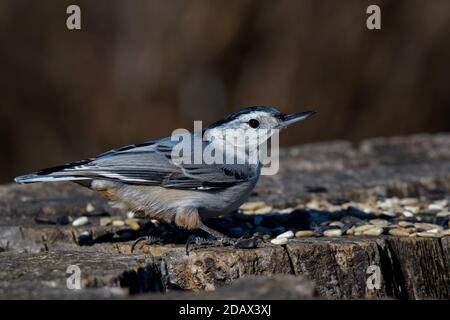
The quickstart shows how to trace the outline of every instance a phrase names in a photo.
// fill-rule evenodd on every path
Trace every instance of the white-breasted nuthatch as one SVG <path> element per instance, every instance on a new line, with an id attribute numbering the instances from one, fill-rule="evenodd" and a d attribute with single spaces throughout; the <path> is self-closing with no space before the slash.
<path id="1" fill-rule="evenodd" d="M 305 119 L 316 112 L 310 111 L 287 115 L 271 107 L 258 106 L 247 108 L 232 114 L 224 119 L 209 126 L 200 133 L 191 133 L 192 138 L 201 136 L 202 141 L 201 148 L 214 147 L 225 155 L 233 150 L 237 158 L 241 156 L 253 157 L 254 162 L 248 161 L 244 163 L 187 163 L 175 163 L 172 158 L 174 148 L 179 142 L 170 137 L 135 145 L 131 145 L 109 151 L 93 158 L 39 171 L 35 173 L 18 177 L 14 180 L 19 183 L 27 183 L 57 181 L 73 181 L 97 191 L 110 200 L 120 204 L 130 211 L 142 213 L 145 218 L 165 221 L 187 229 L 201 229 L 219 239 L 224 238 L 222 234 L 204 225 L 201 218 L 220 216 L 235 210 L 246 200 L 256 184 L 261 172 L 261 165 L 258 152 L 249 152 L 271 136 L 260 133 L 284 128 L 295 122 Z M 245 132 L 247 144 L 235 146 L 232 139 L 227 139 L 221 133 L 238 129 Z"/>

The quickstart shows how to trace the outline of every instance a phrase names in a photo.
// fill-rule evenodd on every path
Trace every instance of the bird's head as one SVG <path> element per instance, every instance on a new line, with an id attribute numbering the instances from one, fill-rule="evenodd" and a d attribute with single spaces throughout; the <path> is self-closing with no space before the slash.
<path id="1" fill-rule="evenodd" d="M 207 140 L 211 138 L 225 140 L 227 144 L 230 144 L 238 146 L 255 147 L 269 139 L 276 131 L 286 128 L 296 122 L 303 120 L 317 112 L 309 111 L 297 113 L 289 115 L 280 112 L 276 109 L 272 107 L 260 106 L 256 106 L 243 109 L 228 116 L 226 118 L 211 125 L 205 129 L 205 133 Z"/>

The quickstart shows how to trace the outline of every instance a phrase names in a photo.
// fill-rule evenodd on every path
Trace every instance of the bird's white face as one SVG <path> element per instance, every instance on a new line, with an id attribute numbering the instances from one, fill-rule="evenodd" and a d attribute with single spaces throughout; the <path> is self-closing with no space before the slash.
<path id="1" fill-rule="evenodd" d="M 280 129 L 281 119 L 267 112 L 261 111 L 254 111 L 252 112 L 243 114 L 230 121 L 221 124 L 212 128 L 206 130 L 205 135 L 208 140 L 214 139 L 217 142 L 225 143 L 225 145 L 237 147 L 238 149 L 245 148 L 246 150 L 251 149 L 257 149 L 258 146 L 268 140 L 276 131 Z"/>
<path id="2" fill-rule="evenodd" d="M 288 115 L 282 113 L 271 107 L 252 107 L 240 111 L 208 127 L 203 134 L 204 139 L 210 141 L 212 146 L 223 154 L 235 154 L 237 159 L 248 159 L 252 163 L 259 162 L 260 157 L 259 152 L 265 150 L 267 146 L 266 141 L 275 134 L 277 138 L 279 130 L 283 129 L 296 122 L 305 119 L 316 112 L 310 111 Z M 276 148 L 279 143 L 275 143 Z"/>

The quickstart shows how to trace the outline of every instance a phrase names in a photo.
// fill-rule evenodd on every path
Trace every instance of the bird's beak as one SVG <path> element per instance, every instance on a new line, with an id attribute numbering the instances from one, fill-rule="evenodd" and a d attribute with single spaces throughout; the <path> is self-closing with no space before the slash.
<path id="1" fill-rule="evenodd" d="M 284 116 L 280 124 L 280 128 L 285 128 L 296 122 L 304 120 L 309 117 L 318 112 L 314 111 L 306 111 L 304 112 L 296 113 L 289 115 Z"/>

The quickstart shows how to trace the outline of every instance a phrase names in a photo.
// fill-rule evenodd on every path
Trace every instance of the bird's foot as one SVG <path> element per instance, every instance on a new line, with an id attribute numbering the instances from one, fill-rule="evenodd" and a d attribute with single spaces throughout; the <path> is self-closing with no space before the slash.
<path id="1" fill-rule="evenodd" d="M 198 237 L 194 235 L 190 235 L 187 239 L 185 249 L 186 247 L 186 255 L 189 255 L 190 250 L 192 249 L 196 249 L 208 246 L 215 246 L 220 245 L 219 240 L 218 241 L 215 237 L 209 236 L 208 238 Z"/>
<path id="2" fill-rule="evenodd" d="M 191 235 L 188 239 L 186 243 L 186 255 L 189 255 L 190 249 L 196 249 L 208 246 L 232 246 L 237 249 L 251 249 L 256 248 L 260 239 L 259 237 L 254 237 L 246 239 L 242 238 L 237 239 L 226 237 L 216 238 L 211 236 L 207 238 L 198 237 Z"/>
<path id="3" fill-rule="evenodd" d="M 142 236 L 134 241 L 131 247 L 131 252 L 132 254 L 137 244 L 143 241 L 146 241 L 146 245 L 150 245 L 159 242 L 161 239 L 157 237 L 151 236 Z"/>

